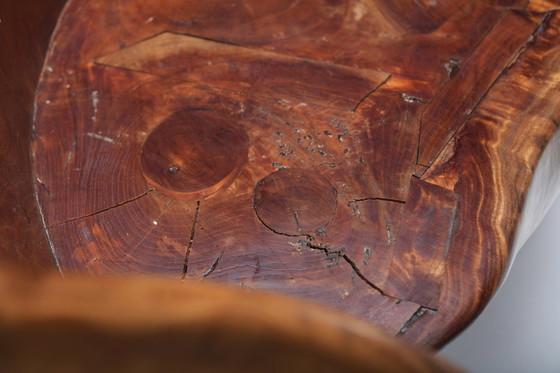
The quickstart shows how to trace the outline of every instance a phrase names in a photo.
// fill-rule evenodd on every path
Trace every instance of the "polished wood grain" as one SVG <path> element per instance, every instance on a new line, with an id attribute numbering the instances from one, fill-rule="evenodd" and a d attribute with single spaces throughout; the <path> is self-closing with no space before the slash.
<path id="1" fill-rule="evenodd" d="M 226 281 L 244 287 L 266 289 L 322 303 L 354 315 L 417 344 L 439 346 L 461 330 L 483 309 L 507 269 L 523 207 L 537 163 L 558 129 L 558 69 L 560 16 L 553 1 L 441 1 L 437 2 L 352 0 L 338 1 L 229 1 L 187 2 L 171 0 L 154 3 L 139 1 L 90 2 L 71 0 L 60 17 L 39 82 L 33 148 L 34 183 L 55 257 L 63 273 L 84 272 L 94 274 L 151 273 L 186 279 Z M 553 168 L 544 184 L 556 177 Z"/>
<path id="2" fill-rule="evenodd" d="M 454 59 L 449 66 L 450 72 L 454 79 L 443 85 L 423 114 L 420 135 L 418 163 L 426 166 L 430 166 L 438 154 L 469 116 L 507 65 L 515 60 L 516 56 L 523 50 L 530 36 L 535 31 L 537 23 L 541 21 L 543 16 L 532 17 L 527 14 L 509 11 L 502 17 L 465 61 Z"/>
<path id="3" fill-rule="evenodd" d="M 173 77 L 228 90 L 240 91 L 259 96 L 263 96 L 300 103 L 330 106 L 348 110 L 353 109 L 362 98 L 379 86 L 389 77 L 388 73 L 354 68 L 288 56 L 281 54 L 245 48 L 184 35 L 180 35 L 166 32 L 127 48 L 97 59 L 100 64 L 128 69 L 166 77 Z M 230 62 L 235 59 L 235 64 Z"/>
<path id="4" fill-rule="evenodd" d="M 559 41 L 560 13 L 554 12 L 547 16 L 543 25 L 531 39 L 524 53 L 505 71 L 473 115 L 444 151 L 436 164 L 424 175 L 424 179 L 455 190 L 463 196 L 459 204 L 470 207 L 460 209 L 455 233 L 451 245 L 460 245 L 470 249 L 451 251 L 442 295 L 440 313 L 445 313 L 450 322 L 451 330 L 464 324 L 464 315 L 477 314 L 480 306 L 488 301 L 510 263 L 512 246 L 521 244 L 516 239 L 515 228 L 523 232 L 528 226 L 535 227 L 532 221 L 523 220 L 523 225 L 519 226 L 519 215 L 528 192 L 537 161 L 544 151 L 543 163 L 548 176 L 543 180 L 542 175 L 531 188 L 531 200 L 552 201 L 560 186 L 559 177 L 558 135 L 560 108 L 556 99 L 559 92 L 557 65 L 560 61 L 560 46 Z M 426 314 L 420 325 L 408 338 L 428 340 L 432 338 L 431 328 L 440 322 L 434 314 Z M 540 220 L 547 209 L 531 203 L 524 211 L 531 219 Z M 459 268 L 469 266 L 470 279 L 452 276 L 453 268 Z M 458 304 L 463 306 L 445 308 L 443 304 Z"/>

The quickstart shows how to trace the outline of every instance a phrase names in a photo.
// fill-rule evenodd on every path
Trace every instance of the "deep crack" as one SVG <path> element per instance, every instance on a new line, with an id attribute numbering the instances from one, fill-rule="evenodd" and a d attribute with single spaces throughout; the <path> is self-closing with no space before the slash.
<path id="1" fill-rule="evenodd" d="M 416 312 L 410 317 L 399 331 L 397 334 L 397 336 L 403 335 L 405 333 L 427 312 L 429 311 L 433 312 L 437 312 L 437 310 L 429 308 L 424 306 L 420 306 Z"/>
<path id="2" fill-rule="evenodd" d="M 203 274 L 203 278 L 205 278 L 211 274 L 217 267 L 223 256 L 224 252 L 222 251 L 218 257 L 215 260 L 208 270 Z"/>
<path id="3" fill-rule="evenodd" d="M 192 223 L 190 236 L 186 251 L 183 270 L 181 278 L 184 279 L 186 276 L 188 269 L 188 265 L 189 259 L 195 236 L 196 230 L 196 226 L 198 221 L 198 217 L 200 208 L 200 200 L 197 202 L 193 218 L 193 223 Z"/>
<path id="4" fill-rule="evenodd" d="M 350 203 L 369 201 L 373 201 L 377 200 L 382 201 L 392 202 L 404 204 L 406 203 L 404 200 L 388 198 L 378 197 L 367 197 L 365 198 L 355 198 L 351 201 L 348 202 L 348 205 L 352 204 Z"/>
<path id="5" fill-rule="evenodd" d="M 389 74 L 388 77 L 372 90 L 367 93 L 356 105 L 351 111 L 352 112 L 356 112 L 360 105 L 368 98 L 374 93 L 378 90 L 390 80 L 392 76 L 392 74 Z"/>
<path id="6" fill-rule="evenodd" d="M 343 259 L 351 266 L 360 279 L 361 279 L 367 284 L 371 287 L 378 291 L 381 295 L 391 298 L 395 299 L 399 299 L 385 293 L 382 289 L 377 286 L 365 277 L 361 272 L 357 266 L 346 254 L 342 255 Z"/>
<path id="7" fill-rule="evenodd" d="M 97 211 L 92 213 L 77 217 L 73 218 L 60 222 L 52 224 L 46 227 L 48 228 L 56 226 L 75 221 L 83 219 L 97 215 L 108 211 L 122 206 L 138 200 L 146 196 L 154 191 L 154 189 L 151 189 L 138 196 L 132 198 L 123 202 L 117 204 Z M 40 182 L 41 186 L 43 184 Z"/>
<path id="8" fill-rule="evenodd" d="M 381 295 L 389 297 L 389 298 L 398 299 L 385 293 L 385 292 L 373 283 L 366 278 L 361 272 L 354 262 L 345 254 L 345 249 L 341 248 L 336 250 L 333 250 L 327 245 L 316 244 L 312 243 L 313 238 L 308 235 L 308 240 L 305 242 L 307 247 L 311 249 L 320 250 L 324 252 L 327 258 L 333 260 L 329 257 L 335 254 L 340 258 L 343 258 L 352 268 L 359 278 L 363 280 L 367 284 L 374 289 L 378 291 Z"/>

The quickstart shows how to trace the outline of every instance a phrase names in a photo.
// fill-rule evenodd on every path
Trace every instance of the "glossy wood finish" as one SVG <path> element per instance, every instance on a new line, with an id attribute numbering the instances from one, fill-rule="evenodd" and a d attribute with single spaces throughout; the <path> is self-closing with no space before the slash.
<path id="1" fill-rule="evenodd" d="M 345 310 L 418 344 L 440 345 L 464 327 L 485 305 L 506 269 L 520 213 L 537 161 L 558 127 L 558 14 L 548 2 L 484 1 L 427 3 L 386 1 L 234 2 L 208 1 L 203 5 L 169 0 L 157 5 L 136 1 L 83 3 L 71 0 L 61 18 L 42 75 L 37 97 L 36 137 L 33 146 L 38 196 L 59 265 L 64 272 L 83 271 L 99 274 L 148 272 L 192 279 L 223 280 L 246 286 L 273 290 L 311 299 Z"/>
<path id="2" fill-rule="evenodd" d="M 449 145 L 433 168 L 424 175 L 425 180 L 452 187 L 463 196 L 461 203 L 470 209 L 463 209 L 458 218 L 459 223 L 451 245 L 461 245 L 479 249 L 461 252 L 451 250 L 445 282 L 456 285 L 444 288 L 441 300 L 442 304 L 457 304 L 458 298 L 470 313 L 475 314 L 478 303 L 487 301 L 508 267 L 517 227 L 525 230 L 524 226 L 518 227 L 520 212 L 530 184 L 537 162 L 549 142 L 551 147 L 542 162 L 551 162 L 546 182 L 539 178 L 532 193 L 539 193 L 550 202 L 552 193 L 542 193 L 551 188 L 558 189 L 559 160 L 557 135 L 559 126 L 560 108 L 557 101 L 559 91 L 557 66 L 560 62 L 560 45 L 559 41 L 560 13 L 554 12 L 547 16 L 543 25 L 530 40 L 526 49 L 502 75 L 465 125 L 458 133 L 454 142 Z M 425 338 L 430 338 L 431 328 L 439 323 L 431 314 L 421 322 L 423 330 L 415 330 Z M 461 268 L 466 262 L 471 265 L 471 281 L 464 281 L 451 275 L 454 268 Z M 457 290 L 451 291 L 455 287 L 461 289 L 461 294 L 480 292 L 480 298 L 470 304 L 464 302 L 465 297 L 457 298 Z M 461 314 L 451 311 L 447 314 L 453 326 L 461 325 Z M 534 216 L 542 216 L 546 210 L 542 206 Z M 525 214 L 535 214 L 529 208 Z M 482 189 L 485 193 L 475 193 Z"/>

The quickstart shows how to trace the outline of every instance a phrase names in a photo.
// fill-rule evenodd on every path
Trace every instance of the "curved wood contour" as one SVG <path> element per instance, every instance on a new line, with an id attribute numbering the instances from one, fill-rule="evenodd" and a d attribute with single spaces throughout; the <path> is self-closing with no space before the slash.
<path id="1" fill-rule="evenodd" d="M 3 370 L 14 372 L 45 371 L 155 371 L 236 372 L 259 371 L 294 372 L 459 372 L 426 351 L 409 346 L 381 332 L 377 328 L 340 313 L 285 297 L 209 284 L 191 282 L 183 284 L 170 279 L 142 278 L 100 278 L 47 276 L 32 280 L 10 273 L 0 272 L 0 362 Z"/>
<path id="2" fill-rule="evenodd" d="M 230 2 L 208 1 L 203 4 L 167 0 L 155 6 L 143 1 L 85 2 L 75 0 L 68 2 L 52 40 L 39 85 L 33 147 L 37 195 L 58 265 L 64 272 L 81 271 L 100 274 L 134 272 L 169 274 L 185 278 L 226 280 L 244 286 L 274 290 L 322 302 L 354 314 L 414 343 L 438 346 L 456 334 L 479 313 L 494 292 L 507 267 L 525 197 L 542 152 L 557 131 L 560 115 L 557 101 L 560 15 L 554 2 L 498 1 L 441 1 L 437 2 L 389 1 Z M 37 248 L 47 247 L 37 222 L 23 223 L 25 209 L 13 215 L 34 234 L 15 236 Z M 38 252 L 34 266 L 53 266 L 48 254 Z M 21 111 L 18 121 L 30 117 Z"/>

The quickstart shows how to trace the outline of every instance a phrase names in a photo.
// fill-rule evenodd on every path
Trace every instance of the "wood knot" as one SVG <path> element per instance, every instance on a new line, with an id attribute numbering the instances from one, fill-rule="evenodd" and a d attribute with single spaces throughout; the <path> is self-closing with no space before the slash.
<path id="1" fill-rule="evenodd" d="M 330 182 L 323 177 L 313 172 L 300 169 L 284 169 L 270 174 L 260 181 L 257 185 L 254 192 L 254 205 L 257 215 L 265 226 L 277 233 L 295 236 L 312 234 L 326 227 L 330 222 L 335 214 L 337 207 L 337 192 Z"/>
<path id="2" fill-rule="evenodd" d="M 198 200 L 205 197 L 230 184 L 240 173 L 247 161 L 248 147 L 248 139 L 241 126 L 233 124 L 231 119 L 212 111 L 188 110 L 172 114 L 154 129 L 144 144 L 141 156 L 141 166 L 145 177 L 156 189 L 176 199 L 193 200 Z"/>

